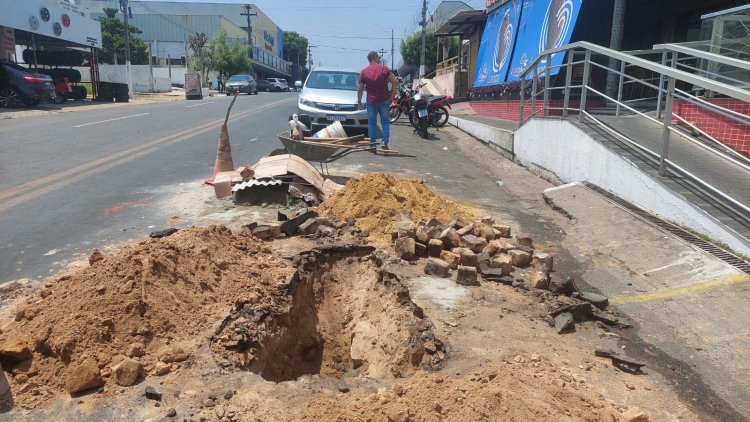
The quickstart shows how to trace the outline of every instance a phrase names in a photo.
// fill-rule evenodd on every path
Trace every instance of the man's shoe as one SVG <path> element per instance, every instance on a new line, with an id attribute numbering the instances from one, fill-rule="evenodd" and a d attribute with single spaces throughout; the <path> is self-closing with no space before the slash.
<path id="1" fill-rule="evenodd" d="M 382 148 L 384 150 L 389 150 L 389 149 L 388 145 L 383 145 Z"/>

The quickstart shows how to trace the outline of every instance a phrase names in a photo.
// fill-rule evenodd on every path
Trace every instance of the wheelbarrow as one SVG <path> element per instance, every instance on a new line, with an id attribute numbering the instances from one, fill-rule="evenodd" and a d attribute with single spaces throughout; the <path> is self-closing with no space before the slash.
<path id="1" fill-rule="evenodd" d="M 294 140 L 287 131 L 278 135 L 279 140 L 284 146 L 288 153 L 298 156 L 308 161 L 320 163 L 322 174 L 328 174 L 326 165 L 354 152 L 371 151 L 372 149 L 366 141 L 363 135 L 339 140 L 329 140 L 322 138 L 316 141 L 310 140 Z"/>

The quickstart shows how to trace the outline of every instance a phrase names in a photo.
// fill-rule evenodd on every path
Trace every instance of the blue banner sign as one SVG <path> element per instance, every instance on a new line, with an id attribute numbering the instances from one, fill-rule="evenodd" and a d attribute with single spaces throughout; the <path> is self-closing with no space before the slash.
<path id="1" fill-rule="evenodd" d="M 477 60 L 477 66 L 474 81 L 474 87 L 489 86 L 501 84 L 505 82 L 507 75 L 515 41 L 521 9 L 521 0 L 511 0 L 489 14 L 480 45 Z"/>
<path id="2" fill-rule="evenodd" d="M 490 14 L 487 21 L 480 45 L 474 82 L 474 87 L 492 86 L 519 80 L 519 74 L 543 51 L 569 43 L 583 0 L 511 0 Z M 551 66 L 562 65 L 564 53 L 552 55 Z M 542 60 L 539 66 L 541 75 L 547 65 L 546 60 Z M 551 68 L 550 75 L 559 74 L 559 68 Z"/>

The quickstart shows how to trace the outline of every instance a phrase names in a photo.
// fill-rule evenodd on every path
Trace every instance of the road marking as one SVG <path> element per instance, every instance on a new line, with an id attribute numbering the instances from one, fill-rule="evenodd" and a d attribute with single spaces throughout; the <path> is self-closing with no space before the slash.
<path id="1" fill-rule="evenodd" d="M 187 106 L 184 108 L 189 108 L 202 106 L 215 103 L 217 101 L 211 101 L 213 102 L 209 102 L 197 104 Z"/>
<path id="2" fill-rule="evenodd" d="M 626 296 L 612 297 L 608 300 L 612 304 L 628 304 L 646 302 L 657 300 L 667 299 L 676 297 L 691 293 L 699 292 L 725 286 L 742 283 L 750 281 L 750 275 L 740 274 L 714 279 L 692 285 L 668 289 L 645 294 Z"/>
<path id="3" fill-rule="evenodd" d="M 147 115 L 151 114 L 149 113 L 143 113 L 135 115 L 127 116 L 126 116 L 115 118 L 105 120 L 96 122 L 89 123 L 73 126 L 74 128 L 78 128 L 88 126 L 104 123 L 114 121 L 120 120 Z"/>
<path id="4" fill-rule="evenodd" d="M 14 196 L 14 198 L 0 203 L 0 213 L 14 206 L 34 198 L 54 191 L 77 181 L 92 173 L 105 170 L 140 157 L 151 149 L 161 145 L 183 141 L 199 134 L 215 129 L 219 124 L 223 123 L 223 119 L 213 121 L 170 135 L 165 136 L 98 159 L 6 190 L 0 192 L 0 200 Z M 236 114 L 230 117 L 230 121 L 238 120 L 250 114 L 268 109 L 281 104 L 291 102 L 289 99 L 283 99 Z"/>

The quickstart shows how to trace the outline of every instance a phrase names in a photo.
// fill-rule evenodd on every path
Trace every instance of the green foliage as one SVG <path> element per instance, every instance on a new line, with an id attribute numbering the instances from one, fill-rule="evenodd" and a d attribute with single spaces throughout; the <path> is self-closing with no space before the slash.
<path id="1" fill-rule="evenodd" d="M 189 36 L 187 40 L 188 47 L 192 53 L 192 67 L 200 72 L 204 72 L 205 79 L 208 79 L 208 70 L 213 67 L 214 57 L 214 45 L 210 43 L 206 33 L 197 33 Z"/>
<path id="2" fill-rule="evenodd" d="M 108 7 L 103 9 L 106 16 L 97 18 L 101 24 L 102 42 L 102 47 L 99 53 L 99 61 L 102 63 L 114 64 L 114 56 L 117 55 L 117 64 L 125 64 L 125 58 L 124 22 L 116 16 L 120 10 L 116 8 Z M 148 64 L 148 46 L 137 36 L 143 32 L 137 27 L 129 24 L 131 63 L 136 65 L 141 64 Z"/>
<path id="3" fill-rule="evenodd" d="M 308 39 L 294 31 L 284 31 L 283 33 L 284 59 L 289 62 L 297 63 L 303 68 L 307 66 Z M 297 62 L 299 58 L 299 64 Z"/>
<path id="4" fill-rule="evenodd" d="M 218 71 L 226 71 L 229 75 L 243 73 L 249 73 L 251 70 L 252 63 L 248 56 L 248 47 L 240 44 L 238 40 L 234 40 L 228 45 L 227 35 L 225 31 L 219 31 L 216 35 L 213 44 L 213 58 L 212 69 Z"/>
<path id="5" fill-rule="evenodd" d="M 418 67 L 420 63 L 421 45 L 421 30 L 412 34 L 402 41 L 400 47 L 400 51 L 405 64 Z M 435 35 L 434 31 L 428 30 L 425 35 L 425 71 L 428 76 L 436 70 L 437 58 L 436 54 L 438 45 L 438 40 Z M 458 40 L 452 36 L 449 58 L 458 55 L 459 45 Z"/>

